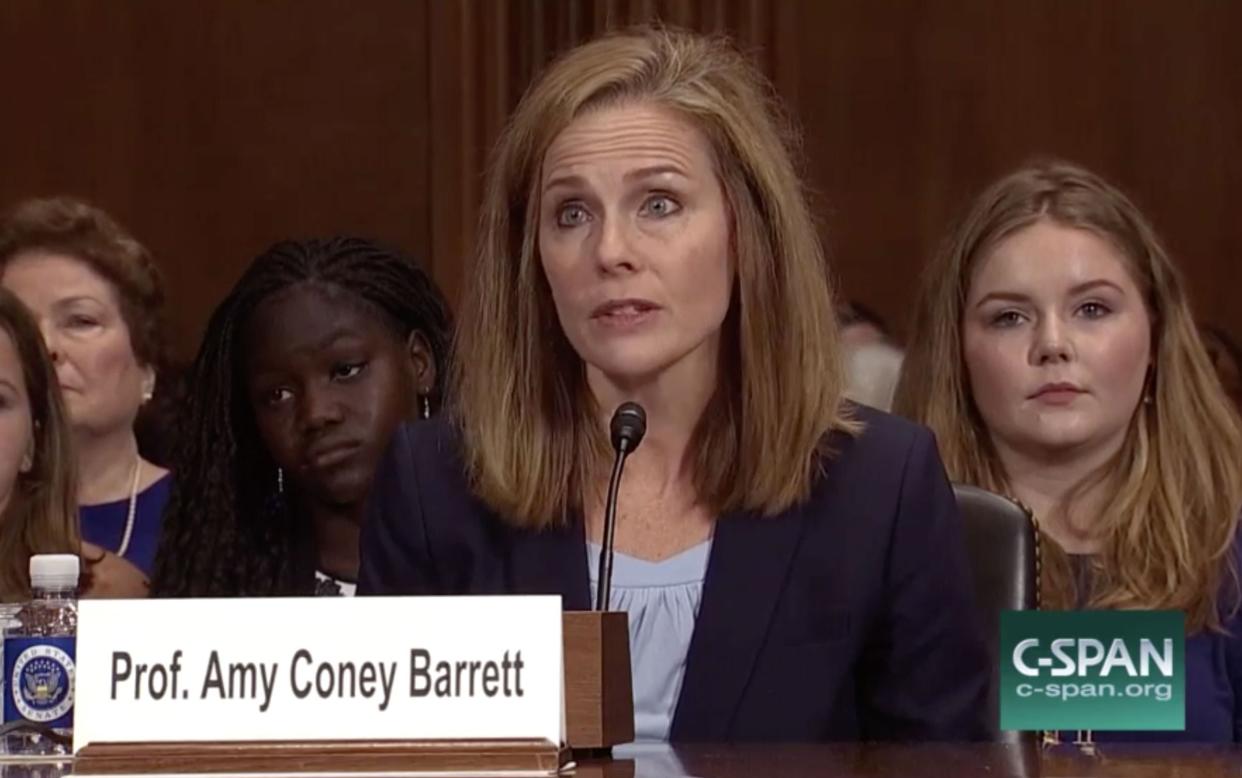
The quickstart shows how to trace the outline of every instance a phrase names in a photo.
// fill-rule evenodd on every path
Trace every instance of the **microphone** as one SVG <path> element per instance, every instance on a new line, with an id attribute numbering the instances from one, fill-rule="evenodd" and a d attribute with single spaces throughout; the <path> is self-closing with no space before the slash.
<path id="1" fill-rule="evenodd" d="M 642 406 L 634 402 L 625 402 L 618 407 L 610 422 L 611 443 L 616 453 L 606 499 L 603 538 L 600 554 L 597 586 L 596 611 L 604 611 L 608 608 L 613 563 L 617 500 L 622 471 L 625 460 L 641 443 L 646 431 L 646 415 Z"/>

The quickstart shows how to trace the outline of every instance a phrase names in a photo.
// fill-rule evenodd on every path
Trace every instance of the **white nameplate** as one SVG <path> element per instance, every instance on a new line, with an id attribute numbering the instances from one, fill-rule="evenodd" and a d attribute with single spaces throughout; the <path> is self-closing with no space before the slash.
<path id="1" fill-rule="evenodd" d="M 142 600 L 82 600 L 79 607 L 74 735 L 75 752 L 91 742 L 268 741 L 303 740 L 545 739 L 558 745 L 563 741 L 561 604 L 559 596 L 407 597 Z"/>

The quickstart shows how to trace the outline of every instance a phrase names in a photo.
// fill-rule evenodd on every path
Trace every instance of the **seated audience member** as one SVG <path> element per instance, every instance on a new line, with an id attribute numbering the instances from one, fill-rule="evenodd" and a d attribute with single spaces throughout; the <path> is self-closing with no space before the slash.
<path id="1" fill-rule="evenodd" d="M 849 301 L 842 305 L 839 311 L 839 339 L 843 347 L 847 350 L 861 345 L 879 342 L 892 342 L 892 337 L 888 326 L 876 312 L 856 301 Z"/>
<path id="2" fill-rule="evenodd" d="M 818 237 L 765 82 L 743 56 L 719 40 L 667 29 L 608 36 L 567 53 L 528 91 L 494 153 L 485 192 L 479 247 L 454 359 L 453 411 L 441 420 L 399 428 L 379 473 L 363 534 L 360 590 L 373 594 L 547 593 L 561 595 L 568 610 L 590 607 L 612 460 L 608 422 L 621 402 L 636 401 L 647 409 L 646 439 L 629 459 L 619 496 L 613 607 L 629 611 L 637 733 L 639 740 L 965 739 L 981 735 L 989 669 L 975 613 L 959 515 L 931 435 L 925 429 L 843 401 L 831 287 Z"/>
<path id="3" fill-rule="evenodd" d="M 58 386 L 56 373 L 33 318 L 16 297 L 0 287 L 0 602 L 20 602 L 30 597 L 29 558 L 36 553 L 81 553 L 87 561 L 80 585 L 84 596 L 115 597 L 144 596 L 147 582 L 136 568 L 114 555 L 103 555 L 99 548 L 80 541 L 75 491 L 76 485 L 72 433 Z"/>
<path id="4" fill-rule="evenodd" d="M 166 348 L 162 317 L 163 293 L 160 275 L 149 253 L 104 212 L 69 197 L 26 201 L 11 211 L 0 225 L 0 284 L 14 293 L 35 315 L 56 371 L 73 430 L 78 469 L 78 494 L 83 539 L 101 547 L 103 554 L 121 557 L 149 577 L 171 482 L 169 472 L 140 455 L 134 426 L 141 407 L 152 399 Z"/>
<path id="5" fill-rule="evenodd" d="M 309 594 L 352 594 L 357 581 L 359 525 L 374 471 L 398 422 L 418 416 L 427 418 L 439 407 L 449 339 L 448 306 L 430 279 L 407 257 L 368 241 L 350 238 L 277 243 L 256 259 L 212 316 L 190 377 L 194 388 L 175 461 L 178 479 L 168 510 L 153 586 L 156 596 L 215 596 Z"/>
<path id="6" fill-rule="evenodd" d="M 1212 326 L 1201 326 L 1200 333 L 1217 376 L 1226 394 L 1236 410 L 1242 412 L 1242 351 L 1237 344 L 1223 329 Z"/>
<path id="7" fill-rule="evenodd" d="M 1242 620 L 1238 615 L 1238 514 L 1242 499 L 1242 433 L 1215 376 L 1191 314 L 1179 273 L 1143 216 L 1121 192 L 1086 170 L 1059 161 L 1023 167 L 986 190 L 928 270 L 914 330 L 921 334 L 909 350 L 895 408 L 935 430 L 951 478 L 1013 496 L 1032 509 L 1045 539 L 1041 586 L 1044 605 L 1054 609 L 1177 609 L 1186 615 L 1186 732 L 1088 733 L 1087 738 L 1216 741 L 1242 740 Z"/>
<path id="8" fill-rule="evenodd" d="M 856 303 L 846 303 L 840 313 L 841 339 L 844 355 L 846 383 L 843 395 L 851 401 L 886 411 L 890 410 L 904 357 L 904 351 L 894 343 L 884 322 L 870 310 Z"/>
<path id="9" fill-rule="evenodd" d="M 843 395 L 852 401 L 881 410 L 890 410 L 904 359 L 904 351 L 887 341 L 877 341 L 845 349 L 845 367 L 847 382 Z"/>

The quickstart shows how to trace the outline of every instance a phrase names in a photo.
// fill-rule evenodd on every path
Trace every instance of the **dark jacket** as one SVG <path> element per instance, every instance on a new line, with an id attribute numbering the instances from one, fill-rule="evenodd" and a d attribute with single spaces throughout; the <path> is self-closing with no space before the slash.
<path id="1" fill-rule="evenodd" d="M 742 512 L 721 516 L 716 527 L 701 602 L 670 737 L 675 741 L 969 740 L 987 737 L 990 722 L 981 721 L 989 678 L 988 660 L 976 616 L 959 515 L 931 434 L 924 428 L 859 406 L 855 414 L 867 426 L 857 438 L 834 433 L 829 457 L 808 501 L 773 518 Z M 591 607 L 583 523 L 537 532 L 511 528 L 471 494 L 464 475 L 457 432 L 446 421 L 434 420 L 401 427 L 377 476 L 361 547 L 360 593 L 421 595 L 523 593 L 560 594 L 566 609 L 583 610 Z"/>

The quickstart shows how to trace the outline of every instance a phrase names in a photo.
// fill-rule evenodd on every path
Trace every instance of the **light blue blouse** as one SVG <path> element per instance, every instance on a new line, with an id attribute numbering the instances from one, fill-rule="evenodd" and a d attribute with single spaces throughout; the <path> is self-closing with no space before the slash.
<path id="1" fill-rule="evenodd" d="M 635 742 L 667 741 L 683 681 L 686 658 L 700 606 L 711 544 L 709 540 L 660 562 L 650 562 L 620 553 L 614 554 L 610 609 L 628 612 L 635 719 Z M 587 547 L 591 593 L 596 591 L 600 545 L 588 542 Z"/>

